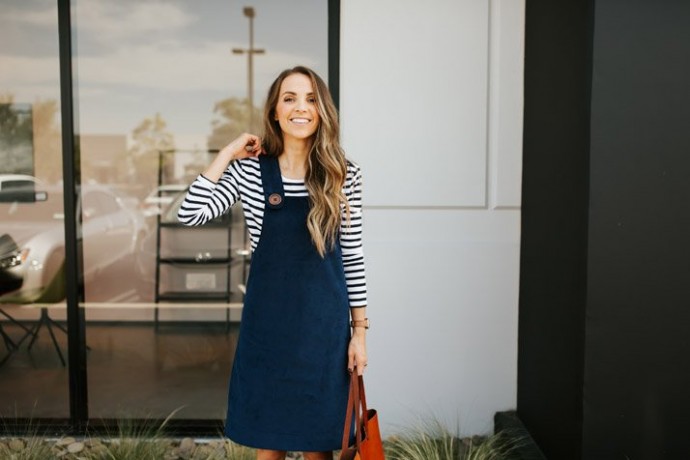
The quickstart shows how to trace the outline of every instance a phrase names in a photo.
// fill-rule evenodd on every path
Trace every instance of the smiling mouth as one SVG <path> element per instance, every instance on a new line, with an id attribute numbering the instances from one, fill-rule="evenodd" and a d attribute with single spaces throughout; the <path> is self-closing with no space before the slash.
<path id="1" fill-rule="evenodd" d="M 292 118 L 289 120 L 293 123 L 298 124 L 307 124 L 311 122 L 311 120 L 306 118 Z"/>

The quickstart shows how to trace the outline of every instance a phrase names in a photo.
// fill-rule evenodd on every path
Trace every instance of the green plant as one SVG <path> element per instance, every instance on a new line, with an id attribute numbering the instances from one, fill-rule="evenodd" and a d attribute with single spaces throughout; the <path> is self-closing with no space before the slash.
<path id="1" fill-rule="evenodd" d="M 165 422 L 159 426 L 146 424 L 135 426 L 130 419 L 123 419 L 118 422 L 117 434 L 114 436 L 106 436 L 101 448 L 90 451 L 87 458 L 96 460 L 108 460 L 163 459 L 168 449 L 167 444 L 162 436 L 162 432 Z"/>
<path id="2" fill-rule="evenodd" d="M 520 444 L 520 440 L 505 433 L 501 433 L 485 437 L 476 436 L 471 438 L 462 438 L 452 433 L 437 419 L 432 419 L 421 420 L 415 427 L 407 429 L 400 435 L 389 437 L 384 444 L 387 460 L 508 460 Z"/>
<path id="3" fill-rule="evenodd" d="M 99 449 L 90 449 L 87 455 L 83 457 L 89 460 L 157 460 L 167 458 L 184 458 L 192 460 L 254 460 L 256 456 L 255 449 L 240 446 L 221 436 L 216 440 L 206 443 L 196 444 L 192 438 L 187 438 L 177 441 L 166 436 L 165 428 L 168 423 L 181 408 L 174 410 L 162 423 L 141 423 L 141 420 L 147 420 L 147 417 L 140 418 L 136 425 L 133 421 L 136 417 L 127 417 L 119 419 L 117 432 L 115 436 L 106 436 Z"/>
<path id="4" fill-rule="evenodd" d="M 463 446 L 461 440 L 452 434 L 436 419 L 427 419 L 419 422 L 415 427 L 405 429 L 401 434 L 389 437 L 384 444 L 388 460 L 458 460 L 462 459 Z"/>
<path id="5" fill-rule="evenodd" d="M 62 438 L 57 441 L 45 439 L 44 435 L 35 430 L 27 436 L 12 438 L 0 438 L 0 459 L 25 460 L 44 460 L 61 458 L 67 460 L 156 460 L 168 458 L 185 458 L 191 460 L 255 460 L 256 450 L 238 445 L 221 435 L 216 439 L 198 443 L 190 438 L 175 440 L 166 436 L 164 429 L 177 410 L 160 423 L 141 423 L 142 418 L 128 417 L 120 418 L 115 433 L 106 433 L 103 439 L 87 438 L 79 442 L 72 438 Z M 437 419 L 430 418 L 418 422 L 416 426 L 404 430 L 401 434 L 389 437 L 384 443 L 387 460 L 509 460 L 516 457 L 516 451 L 525 442 L 517 435 L 504 431 L 494 435 L 462 438 L 452 433 Z M 76 447 L 80 450 L 69 450 Z"/>
<path id="6" fill-rule="evenodd" d="M 163 459 L 172 448 L 170 441 L 165 438 L 164 429 L 168 422 L 181 408 L 178 408 L 171 412 L 162 423 L 155 422 L 149 417 L 136 417 L 119 415 L 116 430 L 113 434 L 107 432 L 102 441 L 98 439 L 89 439 L 84 442 L 90 447 L 80 454 L 80 458 L 92 460 L 131 460 L 140 459 L 144 460 Z"/>
<path id="7" fill-rule="evenodd" d="M 21 436 L 16 436 L 17 432 L 16 427 L 20 425 L 21 418 L 16 406 L 14 415 L 0 414 L 0 459 L 25 460 L 44 460 L 54 458 L 55 456 L 52 449 L 53 443 L 46 441 L 44 434 L 40 429 L 39 424 L 34 422 L 34 412 L 37 402 L 34 402 L 33 408 L 28 419 L 28 424 L 26 427 L 26 433 Z"/>
<path id="8" fill-rule="evenodd" d="M 10 437 L 12 421 L 6 418 L 0 418 L 0 448 L 0 460 L 159 460 L 169 458 L 184 458 L 190 460 L 255 460 L 256 450 L 235 444 L 220 434 L 217 439 L 197 443 L 191 437 L 178 440 L 169 437 L 165 430 L 167 424 L 181 408 L 174 411 L 161 423 L 147 416 L 142 417 L 131 414 L 120 414 L 116 429 L 101 436 L 88 436 L 80 440 L 70 436 L 61 436 L 55 439 L 55 432 L 49 438 L 33 424 L 29 426 L 29 432 L 17 437 Z"/>
<path id="9" fill-rule="evenodd" d="M 463 460 L 508 460 L 514 458 L 517 450 L 525 441 L 519 436 L 503 431 L 487 437 L 477 444 L 471 443 L 466 455 Z"/>

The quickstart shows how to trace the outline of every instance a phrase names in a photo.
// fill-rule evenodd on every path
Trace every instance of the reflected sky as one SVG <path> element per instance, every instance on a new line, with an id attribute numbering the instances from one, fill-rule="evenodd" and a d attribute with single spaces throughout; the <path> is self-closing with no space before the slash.
<path id="1" fill-rule="evenodd" d="M 214 102 L 229 97 L 247 97 L 247 57 L 232 54 L 232 48 L 248 46 L 248 19 L 241 13 L 244 6 L 255 7 L 255 47 L 266 49 L 266 55 L 255 56 L 255 105 L 263 104 L 268 86 L 280 70 L 299 64 L 309 65 L 327 79 L 327 2 L 320 0 L 254 0 L 250 1 L 202 0 L 192 2 L 180 0 L 151 1 L 133 0 L 73 0 L 78 93 L 79 129 L 82 134 L 128 134 L 144 118 L 160 113 L 166 121 L 178 148 L 205 148 L 211 125 Z M 39 98 L 59 99 L 59 81 L 56 2 L 52 0 L 3 0 L 3 11 L 0 17 L 0 94 L 11 93 L 17 102 L 32 102 Z"/>

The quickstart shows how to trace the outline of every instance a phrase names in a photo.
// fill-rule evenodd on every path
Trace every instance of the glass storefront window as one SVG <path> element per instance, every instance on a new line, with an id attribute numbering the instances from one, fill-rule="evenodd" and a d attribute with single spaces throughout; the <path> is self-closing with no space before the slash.
<path id="1" fill-rule="evenodd" d="M 313 0 L 243 2 L 212 0 L 200 1 L 72 0 L 75 137 L 80 154 L 77 214 L 81 216 L 79 248 L 84 279 L 89 419 L 166 418 L 217 420 L 224 418 L 228 383 L 242 307 L 243 286 L 249 270 L 249 246 L 239 207 L 203 228 L 182 228 L 175 215 L 187 187 L 225 144 L 244 131 L 258 132 L 268 84 L 285 68 L 306 64 L 328 79 L 328 2 Z M 0 192 L 25 188 L 40 201 L 26 203 L 22 194 L 0 204 L 0 273 L 8 273 L 0 303 L 0 330 L 16 348 L 0 349 L 0 417 L 68 418 L 68 370 L 59 357 L 67 355 L 64 291 L 64 247 L 57 8 L 53 0 L 14 1 L 4 2 L 0 30 Z M 16 288 L 16 266 L 28 267 L 22 288 Z M 26 330 L 44 323 L 33 345 Z M 28 289 L 53 295 L 47 298 L 28 296 Z M 48 324 L 56 337 L 53 343 Z"/>
<path id="2" fill-rule="evenodd" d="M 68 372 L 63 363 L 67 355 L 64 297 L 64 218 L 61 181 L 62 169 L 58 35 L 57 10 L 54 3 L 14 1 L 3 2 L 3 13 L 0 17 L 0 164 L 0 336 L 0 416 L 5 420 L 48 417 L 63 418 L 69 416 Z"/>

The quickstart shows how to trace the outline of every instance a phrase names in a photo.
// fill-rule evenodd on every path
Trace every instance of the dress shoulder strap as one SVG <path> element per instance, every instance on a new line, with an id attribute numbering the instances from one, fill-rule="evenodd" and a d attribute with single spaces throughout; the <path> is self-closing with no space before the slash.
<path id="1" fill-rule="evenodd" d="M 281 174 L 277 156 L 259 155 L 262 183 L 266 205 L 267 209 L 277 209 L 281 208 L 285 197 Z"/>

